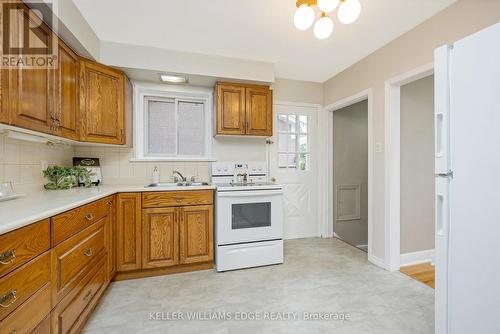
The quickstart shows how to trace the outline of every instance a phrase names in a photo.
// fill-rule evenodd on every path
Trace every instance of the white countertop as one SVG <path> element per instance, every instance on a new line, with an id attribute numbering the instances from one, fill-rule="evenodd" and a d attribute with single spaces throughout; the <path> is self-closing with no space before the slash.
<path id="1" fill-rule="evenodd" d="M 138 192 L 171 191 L 210 190 L 216 189 L 216 187 L 211 185 L 207 186 L 173 187 L 161 187 L 145 188 L 144 185 L 102 185 L 102 186 L 87 188 L 76 188 L 69 190 L 51 190 L 53 191 L 42 190 L 38 192 L 25 195 L 20 198 L 4 202 L 0 202 L 0 235 L 75 208 L 114 194 L 122 192 Z"/>

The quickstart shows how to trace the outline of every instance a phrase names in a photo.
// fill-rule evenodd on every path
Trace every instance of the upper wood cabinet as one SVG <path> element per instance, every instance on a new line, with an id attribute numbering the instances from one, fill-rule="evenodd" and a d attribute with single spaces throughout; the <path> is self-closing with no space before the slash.
<path id="1" fill-rule="evenodd" d="M 56 118 L 55 101 L 54 69 L 49 67 L 39 69 L 27 68 L 19 67 L 10 69 L 9 88 L 10 97 L 9 104 L 10 124 L 24 128 L 45 133 L 52 134 L 54 122 Z M 24 13 L 24 20 L 29 20 L 31 24 L 38 27 L 36 28 L 39 41 L 33 45 L 40 47 L 48 44 L 52 37 L 52 32 L 44 23 L 40 24 L 38 17 Z M 21 34 L 18 33 L 13 29 L 11 38 L 21 38 Z M 17 23 L 19 30 L 21 30 L 22 19 L 18 19 Z"/>
<path id="2" fill-rule="evenodd" d="M 272 136 L 272 122 L 273 118 L 272 101 L 272 90 L 267 86 L 218 82 L 215 89 L 216 99 L 216 135 L 233 135 Z"/>
<path id="3" fill-rule="evenodd" d="M 82 59 L 80 63 L 80 107 L 81 125 L 80 140 L 88 142 L 93 142 L 109 144 L 125 144 L 125 101 L 126 87 L 125 85 L 126 77 L 123 72 L 89 60 Z"/>
<path id="4" fill-rule="evenodd" d="M 117 195 L 116 206 L 116 263 L 118 272 L 123 271 L 137 270 L 141 268 L 141 193 L 121 193 Z"/>
<path id="5" fill-rule="evenodd" d="M 79 57 L 63 42 L 59 40 L 58 57 L 58 67 L 55 72 L 55 87 L 56 85 L 55 101 L 56 117 L 54 130 L 56 135 L 75 140 L 79 140 L 79 129 L 80 125 L 79 118 L 79 102 L 78 98 L 79 68 Z"/>
<path id="6" fill-rule="evenodd" d="M 217 110 L 217 134 L 240 135 L 245 133 L 245 89 L 244 87 L 229 85 L 217 84 L 216 88 Z"/>

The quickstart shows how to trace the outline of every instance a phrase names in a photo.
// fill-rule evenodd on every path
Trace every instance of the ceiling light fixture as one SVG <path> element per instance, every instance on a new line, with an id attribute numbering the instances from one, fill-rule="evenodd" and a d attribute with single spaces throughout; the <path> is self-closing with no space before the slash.
<path id="1" fill-rule="evenodd" d="M 297 9 L 294 16 L 294 23 L 297 29 L 302 30 L 308 30 L 313 24 L 315 16 L 313 7 L 317 6 L 320 12 L 320 16 L 314 25 L 314 34 L 317 39 L 327 39 L 332 33 L 334 28 L 334 24 L 328 13 L 332 12 L 340 5 L 338 12 L 338 18 L 341 23 L 346 24 L 354 23 L 360 15 L 361 11 L 361 5 L 359 0 L 297 0 L 296 3 Z"/>
<path id="2" fill-rule="evenodd" d="M 161 81 L 165 82 L 176 83 L 186 83 L 188 82 L 188 78 L 183 76 L 174 75 L 166 74 L 161 74 L 160 77 Z"/>

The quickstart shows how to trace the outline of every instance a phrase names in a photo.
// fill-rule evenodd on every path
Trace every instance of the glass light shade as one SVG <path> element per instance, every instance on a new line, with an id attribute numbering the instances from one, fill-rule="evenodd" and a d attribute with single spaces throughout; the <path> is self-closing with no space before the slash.
<path id="1" fill-rule="evenodd" d="M 359 16 L 361 12 L 361 5 L 359 1 L 360 0 L 345 0 L 341 5 L 338 11 L 338 15 L 339 21 L 343 23 L 344 24 L 349 24 L 354 22 Z"/>
<path id="2" fill-rule="evenodd" d="M 294 17 L 294 23 L 297 29 L 302 30 L 306 30 L 311 27 L 314 21 L 314 11 L 310 6 L 306 5 L 301 5 L 296 11 Z"/>
<path id="3" fill-rule="evenodd" d="M 320 11 L 327 13 L 329 13 L 333 11 L 339 4 L 340 0 L 318 0 L 317 3 L 317 5 Z"/>
<path id="4" fill-rule="evenodd" d="M 332 34 L 334 27 L 333 21 L 327 16 L 322 16 L 321 18 L 317 20 L 314 26 L 314 33 L 315 37 L 321 40 L 327 38 Z"/>

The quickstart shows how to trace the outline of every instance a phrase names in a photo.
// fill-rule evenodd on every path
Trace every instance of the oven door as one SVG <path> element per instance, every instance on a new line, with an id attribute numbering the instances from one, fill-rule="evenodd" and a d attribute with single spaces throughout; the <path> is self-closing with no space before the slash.
<path id="1" fill-rule="evenodd" d="M 248 191 L 239 191 L 217 192 L 217 199 L 216 222 L 216 238 L 218 246 L 245 242 L 249 242 L 282 239 L 283 231 L 282 190 L 252 190 Z"/>

